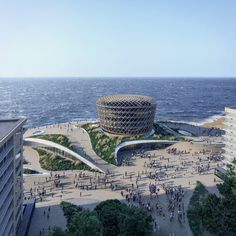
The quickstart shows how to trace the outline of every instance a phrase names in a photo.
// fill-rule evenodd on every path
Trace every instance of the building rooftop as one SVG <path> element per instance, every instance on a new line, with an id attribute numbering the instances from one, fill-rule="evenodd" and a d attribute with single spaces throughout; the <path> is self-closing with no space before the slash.
<path id="1" fill-rule="evenodd" d="M 131 94 L 116 94 L 118 95 L 104 96 L 97 100 L 97 105 L 112 106 L 143 106 L 147 105 L 156 104 L 156 102 L 154 98 L 147 96 Z"/>
<path id="2" fill-rule="evenodd" d="M 0 142 L 8 135 L 17 128 L 25 123 L 26 119 L 22 118 L 18 119 L 8 119 L 0 120 Z"/>

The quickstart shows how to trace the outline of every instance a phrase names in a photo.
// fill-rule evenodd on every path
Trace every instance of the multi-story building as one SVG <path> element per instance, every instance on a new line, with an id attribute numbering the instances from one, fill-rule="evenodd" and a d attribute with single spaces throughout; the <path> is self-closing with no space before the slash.
<path id="1" fill-rule="evenodd" d="M 8 120 L 0 120 L 0 236 L 11 236 L 16 235 L 17 229 L 22 218 L 23 213 L 23 209 L 22 205 L 23 201 L 23 134 L 24 130 L 23 126 L 26 120 L 24 119 L 12 119 Z"/>
<path id="2" fill-rule="evenodd" d="M 110 133 L 116 135 L 132 136 L 133 135 L 143 135 L 152 131 L 153 125 L 156 109 L 156 102 L 154 98 L 147 96 L 135 95 L 127 94 L 121 95 L 106 96 L 101 98 L 97 101 L 97 109 L 100 120 L 100 126 L 105 132 Z"/>
<path id="3" fill-rule="evenodd" d="M 226 114 L 224 123 L 225 127 L 224 144 L 225 144 L 224 151 L 225 149 L 224 157 L 225 155 L 225 160 L 227 163 L 231 163 L 235 158 L 236 160 L 236 108 L 230 108 L 226 107 L 225 110 L 225 114 Z"/>

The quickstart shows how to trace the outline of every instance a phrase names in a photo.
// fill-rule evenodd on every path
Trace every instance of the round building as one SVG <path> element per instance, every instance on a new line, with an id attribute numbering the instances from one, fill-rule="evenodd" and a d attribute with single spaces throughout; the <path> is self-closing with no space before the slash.
<path id="1" fill-rule="evenodd" d="M 151 131 L 153 126 L 154 119 L 156 108 L 156 104 L 155 100 L 151 97 L 147 96 L 135 95 L 119 95 L 107 96 L 100 98 L 97 102 L 97 109 L 100 120 L 100 125 L 102 129 L 106 132 L 111 133 L 117 135 L 139 135 L 147 133 Z"/>

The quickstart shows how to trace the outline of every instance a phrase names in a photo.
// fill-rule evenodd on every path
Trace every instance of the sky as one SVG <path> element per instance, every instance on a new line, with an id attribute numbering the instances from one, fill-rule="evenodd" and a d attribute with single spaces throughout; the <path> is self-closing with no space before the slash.
<path id="1" fill-rule="evenodd" d="M 7 77 L 141 77 L 236 77 L 236 0 L 230 0 L 130 0 L 62 0 L 0 0 L 0 78 Z"/>

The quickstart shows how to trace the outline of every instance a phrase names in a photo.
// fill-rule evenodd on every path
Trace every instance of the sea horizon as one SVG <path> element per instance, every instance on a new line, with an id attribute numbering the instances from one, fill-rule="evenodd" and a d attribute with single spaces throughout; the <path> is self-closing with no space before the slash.
<path id="1" fill-rule="evenodd" d="M 18 77 L 0 77 L 0 80 L 8 81 L 31 80 L 59 80 L 99 80 L 122 79 L 120 80 L 127 79 L 133 80 L 137 79 L 140 80 L 144 79 L 157 80 L 196 80 L 200 81 L 204 80 L 236 80 L 236 77 L 218 76 L 29 76 L 31 77 L 25 76 L 22 76 Z"/>
<path id="2" fill-rule="evenodd" d="M 73 78 L 62 78 L 58 79 L 54 78 L 20 79 L 0 79 L 0 118 L 21 117 L 27 117 L 27 127 L 35 127 L 57 123 L 63 123 L 78 120 L 93 120 L 98 118 L 96 108 L 96 100 L 103 96 L 118 94 L 139 94 L 153 97 L 157 102 L 156 120 L 168 120 L 198 124 L 208 123 L 217 119 L 224 115 L 224 107 L 236 105 L 235 91 L 236 83 L 236 79 L 203 79 L 171 78 L 167 79 L 141 78 L 138 79 L 130 78 L 115 80 L 114 77 L 110 78 L 93 78 L 87 79 L 80 77 L 79 79 Z"/>

